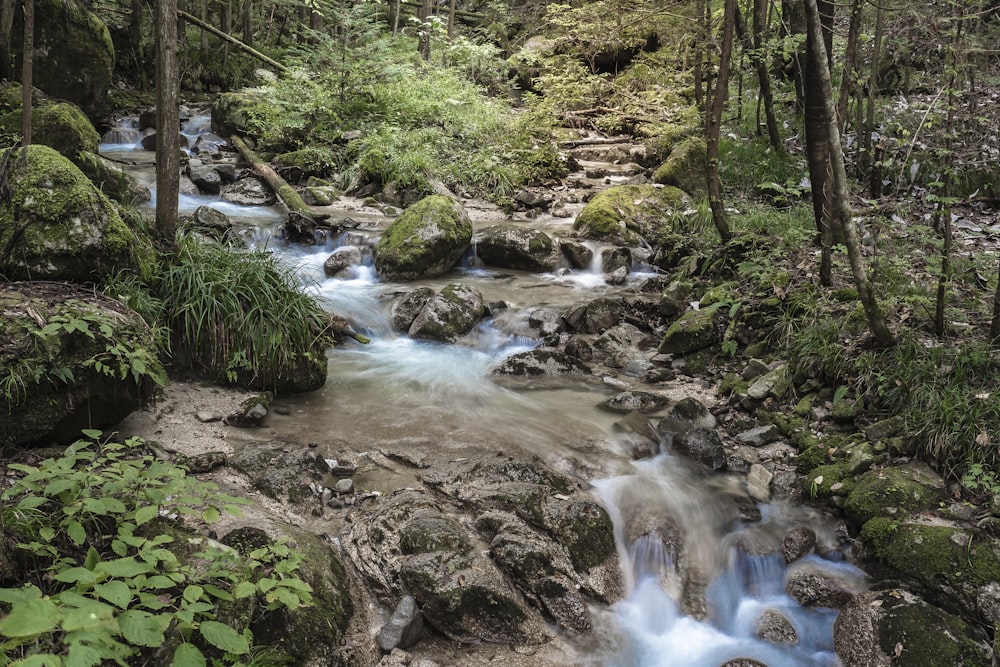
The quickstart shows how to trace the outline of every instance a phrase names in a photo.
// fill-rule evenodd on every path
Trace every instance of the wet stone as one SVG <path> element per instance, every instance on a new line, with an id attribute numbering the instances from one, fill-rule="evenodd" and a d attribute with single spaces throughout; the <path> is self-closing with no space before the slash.
<path id="1" fill-rule="evenodd" d="M 790 530 L 785 536 L 782 551 L 786 563 L 791 563 L 796 561 L 812 552 L 816 545 L 817 541 L 817 537 L 815 533 L 812 529 L 805 527 L 797 527 Z"/>
<path id="2" fill-rule="evenodd" d="M 794 627 L 788 618 L 777 609 L 766 609 L 761 615 L 757 622 L 755 633 L 758 638 L 762 640 L 780 644 L 794 644 L 798 642 L 798 636 Z"/>
<path id="3" fill-rule="evenodd" d="M 407 595 L 402 598 L 393 613 L 390 619 L 380 630 L 377 637 L 377 643 L 382 653 L 389 653 L 397 649 L 407 649 L 418 642 L 423 632 L 424 622 L 416 601 L 412 596 Z"/>

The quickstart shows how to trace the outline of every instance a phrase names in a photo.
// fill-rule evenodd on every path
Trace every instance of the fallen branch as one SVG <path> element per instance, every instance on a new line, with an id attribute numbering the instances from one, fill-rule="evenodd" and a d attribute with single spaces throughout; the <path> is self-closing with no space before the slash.
<path id="1" fill-rule="evenodd" d="M 259 159 L 240 137 L 233 135 L 229 139 L 240 154 L 267 183 L 293 214 L 306 218 L 315 223 L 326 219 L 330 216 L 315 213 L 305 202 L 295 189 L 268 165 Z"/>
<path id="2" fill-rule="evenodd" d="M 267 64 L 281 72 L 286 72 L 287 68 L 283 65 L 272 59 L 232 36 L 206 23 L 200 19 L 182 10 L 177 11 L 178 16 L 195 25 L 202 28 L 239 48 L 248 54 Z"/>

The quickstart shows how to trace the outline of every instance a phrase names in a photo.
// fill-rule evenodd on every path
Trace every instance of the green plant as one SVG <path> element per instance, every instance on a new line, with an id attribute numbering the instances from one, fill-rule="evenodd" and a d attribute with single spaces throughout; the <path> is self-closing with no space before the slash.
<path id="1" fill-rule="evenodd" d="M 968 489 L 972 491 L 979 491 L 991 495 L 995 495 L 1000 494 L 1000 478 L 995 471 L 988 467 L 978 463 L 974 463 L 969 466 L 962 478 L 962 484 Z"/>
<path id="2" fill-rule="evenodd" d="M 238 513 L 243 500 L 220 494 L 214 485 L 189 478 L 181 467 L 146 454 L 143 441 L 134 437 L 121 443 L 103 439 L 99 431 L 84 431 L 84 438 L 69 446 L 60 457 L 43 460 L 38 466 L 10 464 L 8 474 L 17 472 L 18 478 L 0 496 L 0 526 L 7 571 L 26 582 L 18 587 L 0 588 L 0 601 L 6 613 L 0 621 L 0 665 L 59 665 L 136 664 L 158 652 L 169 651 L 174 665 L 241 665 L 254 648 L 250 622 L 265 609 L 292 609 L 311 603 L 310 587 L 295 575 L 301 557 L 283 541 L 257 550 L 247 558 L 212 542 L 191 539 L 184 525 L 211 524 L 224 512 Z"/>
<path id="3" fill-rule="evenodd" d="M 275 255 L 266 252 L 239 250 L 201 243 L 192 238 L 182 238 L 175 262 L 164 271 L 155 289 L 163 303 L 165 324 L 173 331 L 175 352 L 181 352 L 189 367 L 202 368 L 234 382 L 241 370 L 251 371 L 267 385 L 274 386 L 284 370 L 306 355 L 321 354 L 329 344 L 329 318 L 316 300 L 299 288 L 299 277 L 293 267 L 283 265 Z"/>

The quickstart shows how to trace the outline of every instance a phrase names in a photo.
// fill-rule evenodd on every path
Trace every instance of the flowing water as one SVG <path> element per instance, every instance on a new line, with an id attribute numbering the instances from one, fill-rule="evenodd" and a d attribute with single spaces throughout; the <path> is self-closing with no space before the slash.
<path id="1" fill-rule="evenodd" d="M 181 195 L 182 213 L 207 203 L 254 229 L 255 243 L 281 255 L 301 270 L 304 287 L 373 340 L 367 346 L 350 341 L 329 352 L 329 379 L 321 391 L 282 400 L 286 415 L 274 415 L 272 429 L 296 441 L 340 441 L 375 449 L 382 443 L 405 443 L 459 453 L 470 444 L 492 448 L 516 447 L 535 453 L 556 469 L 586 478 L 612 515 L 628 596 L 610 609 L 594 609 L 595 637 L 567 663 L 615 667 L 717 667 L 737 658 L 776 667 L 840 665 L 833 651 L 834 610 L 801 607 L 785 593 L 786 566 L 780 551 L 741 548 L 748 536 L 778 543 L 789 527 L 806 525 L 817 532 L 824 557 L 808 556 L 822 570 L 859 579 L 864 575 L 844 561 L 831 525 L 806 510 L 777 503 L 760 506 L 761 522 L 745 523 L 733 514 L 731 499 L 741 482 L 737 476 L 705 474 L 677 459 L 661 446 L 658 455 L 634 462 L 635 434 L 621 428 L 621 416 L 602 409 L 601 404 L 620 389 L 594 377 L 554 382 L 497 380 L 489 371 L 505 357 L 539 344 L 528 320 L 539 311 L 561 312 L 599 296 L 632 288 L 650 275 L 634 271 L 626 286 L 607 286 L 599 269 L 536 274 L 480 267 L 472 252 L 453 273 L 441 279 L 406 285 L 379 281 L 371 265 L 370 251 L 389 219 L 365 218 L 355 229 L 312 247 L 286 245 L 272 235 L 283 214 L 279 208 L 240 207 L 209 197 Z M 508 306 L 455 345 L 414 340 L 391 330 L 388 312 L 394 298 L 417 286 L 441 287 L 452 280 L 474 285 L 489 303 L 503 302 Z M 361 246 L 365 260 L 347 279 L 326 278 L 321 265 L 337 245 Z M 798 640 L 793 644 L 769 643 L 756 638 L 757 621 L 767 609 L 780 611 L 795 629 Z M 132 171 L 151 186 L 154 181 L 150 154 L 121 144 L 101 146 L 105 154 L 132 163 Z M 703 613 L 686 616 L 682 599 L 683 572 L 696 572 L 704 584 Z M 643 525 L 672 526 L 683 538 L 684 568 L 658 532 L 641 531 Z M 385 492 L 414 483 L 412 478 L 384 473 L 358 483 Z M 655 387 L 678 398 L 692 394 L 707 401 L 712 394 L 693 382 L 673 387 Z M 530 223 L 554 234 L 565 228 L 569 220 L 544 219 Z M 642 384 L 626 375 L 623 379 L 639 388 Z M 200 120 L 190 133 L 206 129 Z"/>

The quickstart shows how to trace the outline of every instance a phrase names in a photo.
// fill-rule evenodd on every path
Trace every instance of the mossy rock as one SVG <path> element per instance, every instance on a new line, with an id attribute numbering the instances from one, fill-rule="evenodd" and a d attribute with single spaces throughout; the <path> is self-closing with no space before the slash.
<path id="1" fill-rule="evenodd" d="M 73 282 L 99 282 L 112 273 L 125 270 L 136 273 L 146 280 L 151 280 L 155 272 L 155 255 L 152 243 L 144 234 L 127 226 L 113 205 L 76 166 L 53 149 L 46 146 L 32 145 L 27 148 L 27 160 L 14 159 L 6 176 L 12 190 L 10 198 L 0 205 L 0 248 L 4 248 L 0 261 L 0 275 L 13 280 L 65 280 Z"/>
<path id="2" fill-rule="evenodd" d="M 911 513 L 936 509 L 946 500 L 945 485 L 942 479 L 924 464 L 912 463 L 902 466 L 871 470 L 861 476 L 847 500 L 845 510 L 848 519 L 859 527 L 874 517 L 889 517 L 900 519 Z"/>
<path id="3" fill-rule="evenodd" d="M 819 499 L 837 496 L 847 496 L 852 490 L 854 482 L 845 465 L 835 463 L 819 466 L 811 470 L 802 481 L 804 491 L 809 497 Z"/>
<path id="4" fill-rule="evenodd" d="M 35 0 L 33 84 L 51 97 L 65 100 L 79 106 L 90 119 L 98 119 L 108 110 L 107 103 L 115 67 L 115 49 L 109 30 L 102 20 L 78 0 Z M 21 12 L 15 13 L 14 36 L 15 71 L 22 71 L 22 53 L 23 21 Z"/>
<path id="5" fill-rule="evenodd" d="M 554 499 L 546 503 L 543 510 L 543 522 L 547 529 L 557 536 L 559 542 L 567 549 L 575 569 L 582 574 L 588 570 L 604 563 L 616 554 L 613 523 L 606 510 L 597 503 L 589 499 L 569 500 Z"/>
<path id="6" fill-rule="evenodd" d="M 865 592 L 856 597 L 840 613 L 834 625 L 834 649 L 844 665 L 892 665 L 896 667 L 938 667 L 943 665 L 967 667 L 989 667 L 992 663 L 987 648 L 971 626 L 959 617 L 933 606 L 910 592 L 898 589 Z"/>
<path id="7" fill-rule="evenodd" d="M 659 353 L 664 354 L 686 354 L 707 348 L 722 341 L 726 309 L 721 308 L 721 303 L 709 307 L 697 310 L 688 310 L 667 329 L 659 346 Z"/>
<path id="8" fill-rule="evenodd" d="M 6 381 L 0 388 L 0 445 L 67 444 L 76 439 L 83 428 L 103 429 L 120 421 L 152 396 L 156 380 L 165 381 L 165 372 L 156 357 L 156 349 L 152 333 L 141 317 L 120 303 L 89 289 L 66 284 L 40 281 L 4 283 L 0 280 L 0 366 Z"/>
<path id="9" fill-rule="evenodd" d="M 128 173 L 121 169 L 110 164 L 103 158 L 97 154 L 87 151 L 82 151 L 75 156 L 74 161 L 97 188 L 113 200 L 126 205 L 135 205 L 150 201 L 152 197 L 150 189 Z"/>
<path id="10" fill-rule="evenodd" d="M 378 273 L 384 280 L 413 280 L 443 275 L 455 265 L 467 249 L 472 238 L 472 224 L 462 205 L 448 196 L 433 195 L 423 199 L 410 207 L 386 229 L 374 251 L 375 266 Z"/>
<path id="11" fill-rule="evenodd" d="M 871 564 L 886 567 L 921 586 L 927 598 L 933 602 L 959 609 L 974 618 L 978 616 L 977 594 L 981 588 L 1000 580 L 1000 545 L 994 540 L 971 529 L 950 525 L 920 523 L 916 521 L 899 521 L 884 517 L 876 517 L 864 524 L 859 538 L 864 547 L 864 554 Z"/>
<path id="12" fill-rule="evenodd" d="M 690 200 L 684 192 L 675 187 L 658 187 L 651 185 L 624 185 L 606 189 L 593 198 L 578 215 L 574 223 L 574 229 L 591 238 L 622 245 L 633 245 L 641 238 L 656 239 L 664 228 L 673 228 L 673 222 L 682 217 L 690 205 Z"/>
<path id="13" fill-rule="evenodd" d="M 287 181 L 296 182 L 302 179 L 312 177 L 324 177 L 330 174 L 336 165 L 336 156 L 331 150 L 319 148 L 306 148 L 277 155 L 272 161 L 276 169 L 286 174 Z"/>
<path id="14" fill-rule="evenodd" d="M 675 186 L 694 197 L 707 197 L 706 167 L 707 159 L 707 150 L 705 138 L 698 136 L 691 136 L 684 140 L 673 149 L 666 161 L 654 171 L 652 179 L 656 183 L 671 186 Z"/>
<path id="15" fill-rule="evenodd" d="M 32 110 L 32 143 L 50 146 L 79 166 L 78 154 L 82 152 L 96 153 L 100 142 L 100 135 L 79 107 L 67 102 L 48 102 Z M 18 109 L 0 119 L 0 127 L 7 132 L 20 132 L 22 121 L 22 110 Z"/>
<path id="16" fill-rule="evenodd" d="M 480 320 L 486 312 L 482 294 L 474 287 L 457 283 L 452 283 L 442 288 L 441 292 L 427 300 L 413 321 L 408 330 L 410 337 L 443 341 L 454 341 L 469 332 Z"/>
<path id="17" fill-rule="evenodd" d="M 544 272 L 553 270 L 556 264 L 555 245 L 551 237 L 543 231 L 509 224 L 491 226 L 482 230 L 476 237 L 476 249 L 478 257 L 487 264 L 495 267 L 516 269 L 535 272 Z"/>

